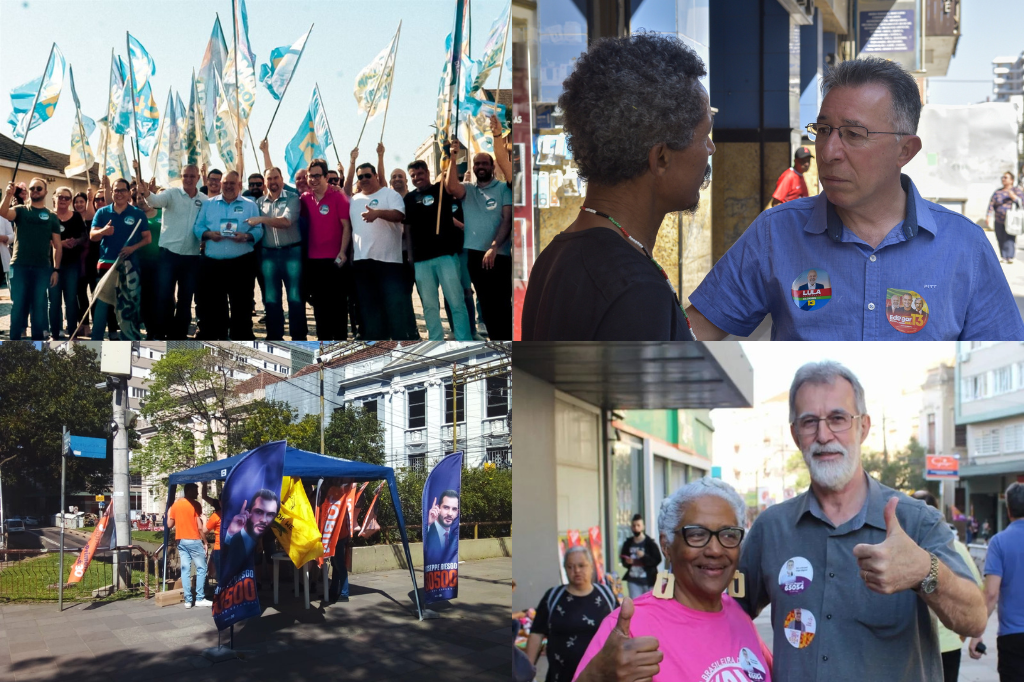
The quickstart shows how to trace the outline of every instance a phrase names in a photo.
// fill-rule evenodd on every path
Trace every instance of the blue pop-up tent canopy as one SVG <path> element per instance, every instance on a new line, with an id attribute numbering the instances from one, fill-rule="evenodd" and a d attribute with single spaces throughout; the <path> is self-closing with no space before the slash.
<path id="1" fill-rule="evenodd" d="M 402 542 L 413 585 L 419 620 L 423 619 L 422 609 L 419 601 L 418 590 L 404 520 L 393 469 L 389 467 L 321 455 L 287 446 L 284 462 L 283 475 L 306 480 L 324 478 L 340 478 L 350 482 L 357 482 L 385 480 L 390 490 Z M 168 477 L 168 496 L 164 519 L 164 565 L 166 578 L 166 561 L 169 532 L 167 525 L 167 511 L 174 502 L 178 485 L 225 479 L 235 466 L 251 451 L 172 474 Z"/>

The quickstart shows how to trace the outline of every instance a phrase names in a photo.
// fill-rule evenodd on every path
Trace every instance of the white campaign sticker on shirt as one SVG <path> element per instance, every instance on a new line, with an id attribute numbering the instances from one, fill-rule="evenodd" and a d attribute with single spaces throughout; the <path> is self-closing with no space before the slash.
<path id="1" fill-rule="evenodd" d="M 127 226 L 133 226 L 135 222 L 135 218 L 130 216 L 127 216 L 124 221 Z"/>
<path id="2" fill-rule="evenodd" d="M 492 197 L 488 197 L 485 203 L 485 207 L 489 210 L 493 210 L 497 207 L 497 203 L 498 203 L 496 199 Z"/>
<path id="3" fill-rule="evenodd" d="M 202 201 L 196 198 L 194 202 L 197 207 L 201 207 L 202 205 Z"/>
<path id="4" fill-rule="evenodd" d="M 797 556 L 788 559 L 782 567 L 779 574 L 779 584 L 784 592 L 788 594 L 798 594 L 804 591 L 810 584 L 813 580 L 813 569 L 809 561 L 802 557 Z"/>
<path id="5" fill-rule="evenodd" d="M 789 612 L 784 621 L 785 638 L 789 644 L 798 649 L 805 648 L 810 645 L 814 637 L 816 626 L 816 622 L 812 613 L 805 609 L 797 608 Z"/>
<path id="6" fill-rule="evenodd" d="M 329 211 L 329 206 L 325 205 L 322 205 L 319 209 L 319 213 L 324 216 L 328 215 Z"/>
<path id="7" fill-rule="evenodd" d="M 44 220 L 48 220 L 49 218 L 49 213 L 44 211 L 45 212 L 40 212 L 39 215 L 40 219 Z"/>
<path id="8" fill-rule="evenodd" d="M 368 204 L 368 208 L 372 209 L 377 207 L 379 203 L 380 202 L 376 199 L 372 199 Z"/>
<path id="9" fill-rule="evenodd" d="M 234 212 L 238 213 L 242 213 L 243 211 L 243 207 L 241 206 L 235 206 L 234 208 Z"/>
<path id="10" fill-rule="evenodd" d="M 428 195 L 423 198 L 422 202 L 424 206 L 430 206 L 434 203 L 434 199 L 432 196 Z"/>
<path id="11" fill-rule="evenodd" d="M 751 682 L 763 682 L 767 679 L 766 668 L 751 649 L 745 647 L 740 650 L 739 657 L 739 663 L 742 668 Z"/>

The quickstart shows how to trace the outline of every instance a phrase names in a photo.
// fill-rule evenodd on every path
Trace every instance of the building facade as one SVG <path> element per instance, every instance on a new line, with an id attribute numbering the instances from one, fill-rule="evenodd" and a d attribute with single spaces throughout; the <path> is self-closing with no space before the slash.
<path id="1" fill-rule="evenodd" d="M 988 520 L 994 530 L 1001 530 L 1007 525 L 1004 491 L 1014 481 L 1024 482 L 1024 346 L 1011 342 L 958 342 L 958 355 L 956 363 L 956 426 L 966 426 L 966 462 L 961 459 L 960 482 L 956 495 L 958 509 L 976 519 L 979 525 Z"/>
<path id="2" fill-rule="evenodd" d="M 500 467 L 511 467 L 509 423 L 509 371 L 501 367 L 507 352 L 484 343 L 439 342 L 397 343 L 387 341 L 350 355 L 327 359 L 323 362 L 324 408 L 326 422 L 334 412 L 355 406 L 375 414 L 384 428 L 386 465 L 399 470 L 406 467 L 430 468 L 445 455 L 457 450 L 465 452 L 466 467 L 478 467 L 488 462 Z M 320 377 L 316 367 L 312 366 L 290 378 L 265 385 L 266 399 L 286 402 L 298 411 L 299 420 L 308 414 L 320 415 Z M 456 387 L 453 394 L 453 365 Z"/>
<path id="3" fill-rule="evenodd" d="M 1014 95 L 1024 95 L 1024 50 L 1017 56 L 1007 56 L 997 57 L 992 60 L 993 68 L 993 101 L 1000 102 L 1009 102 Z"/>

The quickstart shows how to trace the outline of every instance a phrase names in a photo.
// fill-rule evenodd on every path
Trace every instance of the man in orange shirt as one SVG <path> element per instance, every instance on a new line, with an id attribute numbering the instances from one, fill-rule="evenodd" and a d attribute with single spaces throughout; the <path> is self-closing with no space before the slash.
<path id="1" fill-rule="evenodd" d="M 810 168 L 811 153 L 807 146 L 802 146 L 795 151 L 793 167 L 785 170 L 778 179 L 776 189 L 772 196 L 771 207 L 790 201 L 809 196 L 808 190 L 803 175 Z"/>
<path id="2" fill-rule="evenodd" d="M 196 591 L 199 598 L 194 605 L 213 607 L 211 601 L 205 599 L 205 584 L 207 569 L 206 559 L 207 541 L 204 533 L 200 530 L 200 518 L 203 510 L 197 500 L 199 492 L 197 484 L 189 483 L 184 486 L 184 497 L 177 499 L 168 511 L 168 528 L 175 531 L 181 565 L 181 572 L 184 594 L 185 608 L 192 608 L 194 599 L 191 578 L 191 564 L 196 563 Z"/>
<path id="3" fill-rule="evenodd" d="M 214 510 L 207 522 L 205 527 L 207 532 L 214 532 L 214 547 L 211 555 L 213 566 L 213 571 L 219 582 L 218 568 L 219 564 L 220 546 L 220 537 L 221 519 L 220 515 L 221 509 L 219 500 L 207 497 L 205 497 L 206 501 L 212 506 Z"/>

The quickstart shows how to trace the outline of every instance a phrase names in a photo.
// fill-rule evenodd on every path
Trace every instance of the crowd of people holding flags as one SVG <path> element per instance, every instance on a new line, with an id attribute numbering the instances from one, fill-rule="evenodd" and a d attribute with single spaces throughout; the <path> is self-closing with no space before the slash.
<path id="1" fill-rule="evenodd" d="M 242 148 L 257 91 L 256 58 L 248 41 L 248 19 L 244 0 L 233 4 L 234 42 L 229 49 L 218 17 L 199 70 L 193 74 L 187 105 L 171 88 L 161 116 L 152 90 L 156 64 L 138 38 L 126 33 L 127 63 L 112 51 L 107 110 L 97 122 L 81 113 L 70 64 L 66 68 L 76 109 L 67 177 L 89 171 L 99 159 L 101 187 L 76 197 L 68 187 L 57 188 L 52 207 L 46 205 L 47 182 L 41 178 L 5 188 L 0 218 L 13 224 L 11 339 L 22 339 L 31 320 L 31 339 L 63 338 L 180 340 L 184 338 L 253 340 L 253 320 L 262 306 L 268 340 L 308 338 L 306 304 L 312 307 L 317 339 L 420 339 L 412 296 L 416 286 L 430 340 L 446 338 L 440 310 L 443 302 L 451 336 L 458 340 L 480 339 L 478 318 L 493 341 L 512 339 L 512 167 L 508 110 L 483 86 L 493 69 L 503 70 L 509 11 L 496 19 L 479 61 L 468 57 L 468 0 L 459 0 L 440 85 L 433 161 L 418 160 L 388 173 L 384 163 L 383 127 L 375 163 L 358 161 L 367 121 L 382 113 L 386 122 L 402 24 L 386 47 L 357 75 L 354 94 L 365 119 L 346 171 L 341 164 L 318 84 L 298 130 L 284 151 L 284 167 L 274 165 L 266 134 L 260 143 L 259 168 L 246 177 Z M 29 131 L 51 117 L 63 87 L 66 59 L 54 43 L 43 76 L 13 90 L 11 124 L 23 144 Z M 292 45 L 273 48 L 258 78 L 279 107 L 312 32 L 313 26 Z M 226 170 L 214 168 L 209 145 L 215 144 Z M 100 147 L 94 156 L 88 137 L 98 130 Z M 153 174 L 143 173 L 141 155 L 149 156 Z M 465 172 L 456 165 L 463 149 L 467 151 Z M 333 170 L 326 159 L 330 146 L 338 163 Z"/>

